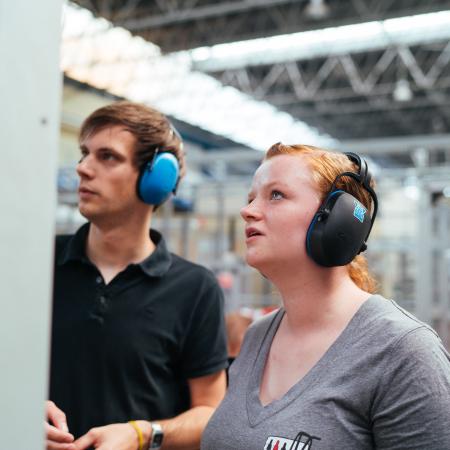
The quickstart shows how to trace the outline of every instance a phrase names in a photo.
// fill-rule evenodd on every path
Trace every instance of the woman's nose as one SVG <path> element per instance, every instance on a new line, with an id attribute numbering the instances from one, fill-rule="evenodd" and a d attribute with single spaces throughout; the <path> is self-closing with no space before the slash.
<path id="1" fill-rule="evenodd" d="M 260 213 L 256 206 L 255 201 L 253 201 L 241 208 L 240 212 L 241 216 L 244 220 L 245 221 L 254 220 L 258 218 L 260 214 Z"/>

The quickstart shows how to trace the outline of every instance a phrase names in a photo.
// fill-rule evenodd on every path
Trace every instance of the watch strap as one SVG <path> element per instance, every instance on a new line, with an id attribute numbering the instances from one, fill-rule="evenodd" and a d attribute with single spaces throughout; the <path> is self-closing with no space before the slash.
<path id="1" fill-rule="evenodd" d="M 159 423 L 154 422 L 150 422 L 151 427 L 152 429 L 152 433 L 151 438 L 149 444 L 148 450 L 158 450 L 161 448 L 163 440 L 164 435 L 162 427 Z"/>

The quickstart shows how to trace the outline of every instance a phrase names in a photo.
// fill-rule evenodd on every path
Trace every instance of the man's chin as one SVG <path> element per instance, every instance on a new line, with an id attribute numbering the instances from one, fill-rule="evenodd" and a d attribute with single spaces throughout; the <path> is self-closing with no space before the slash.
<path id="1" fill-rule="evenodd" d="M 79 211 L 81 215 L 89 221 L 91 222 L 91 221 L 95 220 L 95 219 L 97 215 L 92 211 L 87 208 L 80 206 L 79 207 Z"/>

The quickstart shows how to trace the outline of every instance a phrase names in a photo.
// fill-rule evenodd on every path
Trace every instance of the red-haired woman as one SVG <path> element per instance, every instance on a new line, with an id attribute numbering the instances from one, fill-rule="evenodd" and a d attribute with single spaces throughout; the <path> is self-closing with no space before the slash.
<path id="1" fill-rule="evenodd" d="M 308 146 L 275 144 L 269 151 L 254 177 L 247 204 L 241 211 L 246 227 L 247 262 L 273 282 L 282 296 L 282 308 L 252 325 L 247 333 L 239 356 L 230 369 L 230 383 L 227 395 L 207 426 L 202 441 L 202 450 L 321 450 L 418 449 L 437 450 L 450 449 L 450 357 L 434 331 L 398 306 L 395 302 L 374 294 L 375 282 L 368 272 L 365 258 L 361 255 L 376 215 L 377 201 L 367 163 L 356 154 L 339 154 Z"/>

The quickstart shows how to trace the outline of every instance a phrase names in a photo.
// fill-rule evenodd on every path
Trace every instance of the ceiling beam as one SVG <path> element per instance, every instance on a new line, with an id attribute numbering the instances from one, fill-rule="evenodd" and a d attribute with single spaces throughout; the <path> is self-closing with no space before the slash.
<path id="1" fill-rule="evenodd" d="M 351 115 L 368 113 L 373 114 L 390 111 L 397 111 L 413 113 L 420 109 L 436 107 L 436 102 L 431 103 L 429 98 L 425 97 L 414 99 L 408 102 L 394 102 L 388 97 L 382 97 L 377 99 L 376 103 L 367 101 L 347 102 L 330 102 L 324 101 L 315 103 L 314 106 L 306 107 L 299 104 L 294 104 L 290 107 L 283 106 L 290 113 L 295 116 L 306 122 L 311 118 L 316 119 L 333 116 Z M 439 106 L 450 107 L 450 97 L 443 94 L 439 101 Z"/>
<path id="2" fill-rule="evenodd" d="M 419 148 L 424 148 L 428 150 L 450 149 L 450 134 L 436 134 L 434 135 L 423 135 L 381 138 L 375 138 L 356 140 L 344 140 L 339 142 L 337 149 L 344 151 L 352 151 L 366 155 L 379 155 L 397 153 L 408 153 Z"/>
<path id="3" fill-rule="evenodd" d="M 354 151 L 363 155 L 373 156 L 397 153 L 408 153 L 419 148 L 424 148 L 430 150 L 450 149 L 450 134 L 438 134 L 434 135 L 423 135 L 366 139 L 356 140 L 342 140 L 336 144 L 335 150 L 346 151 Z M 211 163 L 218 160 L 229 162 L 261 162 L 265 152 L 244 150 L 239 148 L 229 148 L 225 150 L 217 152 L 205 152 L 189 155 L 188 160 L 192 163 Z"/>
<path id="4" fill-rule="evenodd" d="M 166 14 L 145 17 L 143 18 L 126 20 L 115 23 L 131 31 L 136 31 L 147 30 L 164 26 L 183 23 L 231 14 L 239 13 L 257 8 L 266 9 L 267 7 L 281 5 L 295 2 L 292 0 L 244 0 L 237 2 L 224 2 L 191 9 L 187 9 L 170 12 Z"/>
<path id="5" fill-rule="evenodd" d="M 396 48 L 398 53 L 402 48 L 418 45 L 424 45 L 435 42 L 446 41 L 450 40 L 450 12 L 445 11 L 430 15 L 418 16 L 382 22 L 373 22 L 362 24 L 282 35 L 261 39 L 218 45 L 203 49 L 194 49 L 190 51 L 194 69 L 206 72 L 216 72 L 254 66 L 268 65 L 293 61 L 309 60 L 353 53 L 363 53 L 385 49 Z"/>

